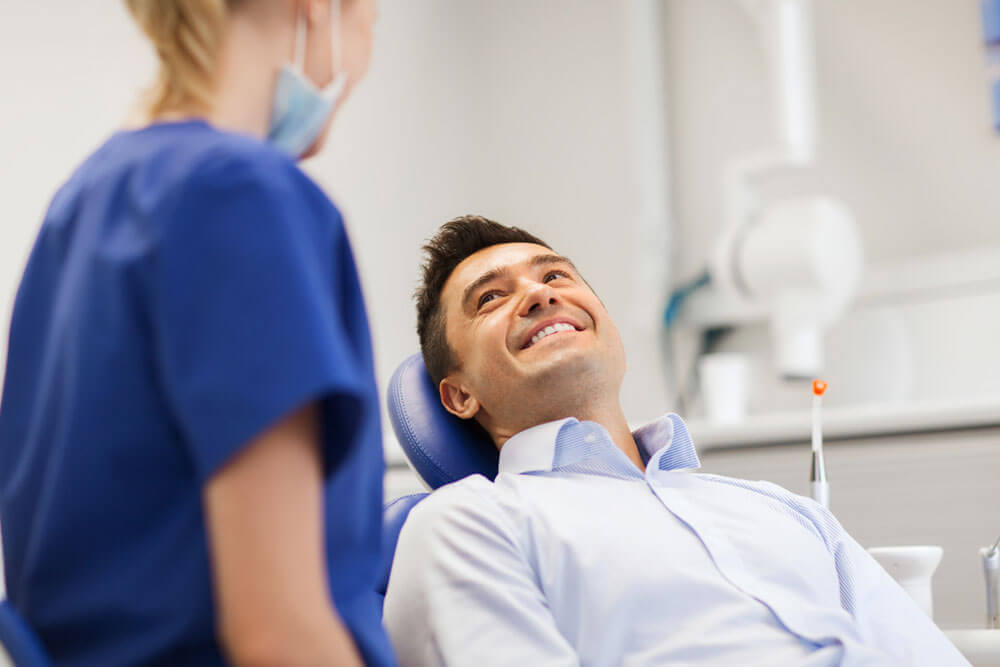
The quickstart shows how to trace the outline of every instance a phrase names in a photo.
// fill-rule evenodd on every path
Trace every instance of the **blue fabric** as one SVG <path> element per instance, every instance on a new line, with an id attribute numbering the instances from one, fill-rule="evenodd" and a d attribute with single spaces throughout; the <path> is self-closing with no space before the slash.
<path id="1" fill-rule="evenodd" d="M 990 80 L 990 96 L 992 105 L 994 128 L 1000 132 L 1000 0 L 981 0 L 981 11 L 982 15 L 984 40 L 986 46 L 987 68 L 987 73 Z"/>
<path id="2" fill-rule="evenodd" d="M 16 667 L 48 667 L 52 664 L 37 636 L 20 615 L 7 600 L 0 600 L 0 643 Z"/>
<path id="3" fill-rule="evenodd" d="M 988 45 L 1000 44 L 1000 0 L 981 0 L 981 9 L 983 24 L 984 41 Z"/>
<path id="4" fill-rule="evenodd" d="M 1000 133 L 1000 80 L 992 82 L 991 89 L 991 98 L 993 111 L 994 127 Z"/>
<path id="5" fill-rule="evenodd" d="M 352 253 L 338 210 L 290 159 L 257 139 L 218 131 L 198 120 L 118 133 L 96 151 L 55 195 L 33 250 L 15 301 L 0 422 L 0 504 L 8 595 L 60 665 L 220 664 L 201 494 L 204 483 L 254 436 L 297 407 L 319 400 L 323 426 L 326 538 L 331 595 L 369 665 L 393 662 L 374 590 L 380 555 L 383 458 L 370 335 Z"/>

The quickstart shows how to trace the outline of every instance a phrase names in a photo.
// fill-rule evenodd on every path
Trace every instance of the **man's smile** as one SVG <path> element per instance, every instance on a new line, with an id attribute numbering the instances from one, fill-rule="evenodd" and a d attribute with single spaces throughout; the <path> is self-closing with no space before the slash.
<path id="1" fill-rule="evenodd" d="M 562 333 L 574 333 L 583 330 L 583 327 L 566 318 L 555 318 L 540 323 L 531 329 L 526 337 L 520 349 L 524 350 L 531 347 L 540 341 L 551 336 Z"/>

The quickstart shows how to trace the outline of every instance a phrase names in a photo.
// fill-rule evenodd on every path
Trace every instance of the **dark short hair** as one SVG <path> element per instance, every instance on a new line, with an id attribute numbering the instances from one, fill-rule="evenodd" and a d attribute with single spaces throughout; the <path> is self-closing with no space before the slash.
<path id="1" fill-rule="evenodd" d="M 446 282 L 456 267 L 468 257 L 485 248 L 496 245 L 510 243 L 532 243 L 552 249 L 549 245 L 537 237 L 519 228 L 506 226 L 481 216 L 467 215 L 452 220 L 442 225 L 437 232 L 423 247 L 425 260 L 422 266 L 422 281 L 415 293 L 417 312 L 417 330 L 421 349 L 428 372 L 436 387 L 455 366 L 455 360 L 446 338 L 445 317 L 441 304 L 441 293 Z"/>

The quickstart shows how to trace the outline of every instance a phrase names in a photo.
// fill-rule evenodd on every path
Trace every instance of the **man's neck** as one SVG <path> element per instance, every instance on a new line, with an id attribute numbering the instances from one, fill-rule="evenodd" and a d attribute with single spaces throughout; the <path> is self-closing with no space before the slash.
<path id="1" fill-rule="evenodd" d="M 591 421 L 599 424 L 607 430 L 613 442 L 641 472 L 645 470 L 640 450 L 633 436 L 620 405 L 616 404 L 607 410 L 596 410 L 591 413 L 581 413 L 581 416 L 574 415 L 581 421 Z"/>

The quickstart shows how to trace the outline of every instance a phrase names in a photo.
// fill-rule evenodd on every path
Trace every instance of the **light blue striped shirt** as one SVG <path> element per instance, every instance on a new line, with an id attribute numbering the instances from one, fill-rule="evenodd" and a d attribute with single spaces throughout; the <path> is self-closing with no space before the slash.
<path id="1" fill-rule="evenodd" d="M 439 489 L 414 509 L 401 532 L 386 599 L 384 619 L 402 665 L 648 665 L 671 664 L 779 665 L 968 665 L 941 632 L 821 505 L 771 484 L 690 472 L 701 466 L 687 430 L 679 416 L 668 415 L 634 432 L 647 468 L 639 471 L 599 424 L 568 419 L 536 426 L 511 438 L 502 449 L 495 483 L 476 475 Z"/>

